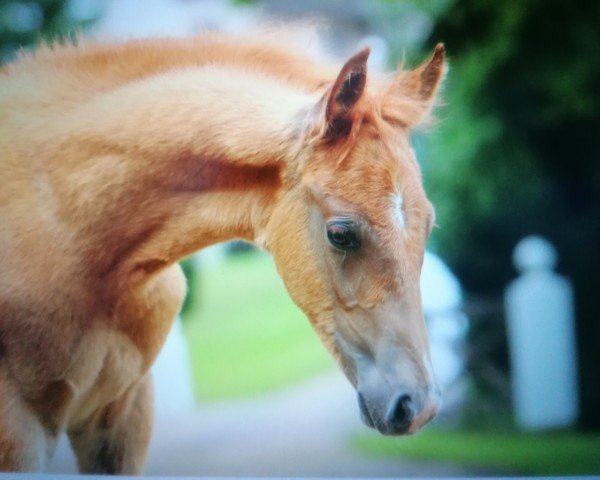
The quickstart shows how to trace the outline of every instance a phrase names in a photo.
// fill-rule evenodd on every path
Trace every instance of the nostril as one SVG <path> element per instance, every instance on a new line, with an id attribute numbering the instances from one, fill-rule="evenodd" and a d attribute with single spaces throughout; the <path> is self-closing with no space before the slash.
<path id="1" fill-rule="evenodd" d="M 388 420 L 396 429 L 403 430 L 407 430 L 410 426 L 414 418 L 414 408 L 412 399 L 407 393 L 399 397 L 396 402 L 391 408 L 388 415 Z"/>

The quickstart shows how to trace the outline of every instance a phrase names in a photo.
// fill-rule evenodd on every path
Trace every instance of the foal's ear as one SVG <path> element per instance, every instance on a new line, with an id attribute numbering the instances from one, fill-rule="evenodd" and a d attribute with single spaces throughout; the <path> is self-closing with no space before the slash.
<path id="1" fill-rule="evenodd" d="M 326 124 L 325 131 L 325 136 L 330 139 L 347 136 L 351 130 L 354 119 L 354 108 L 361 97 L 365 89 L 367 72 L 367 62 L 370 52 L 370 48 L 366 48 L 353 56 L 345 63 L 333 85 L 326 95 L 325 120 Z"/>
<path id="2" fill-rule="evenodd" d="M 438 43 L 435 48 L 433 55 L 426 61 L 418 67 L 411 71 L 404 73 L 400 73 L 393 85 L 390 93 L 394 95 L 407 97 L 414 104 L 411 106 L 405 106 L 405 113 L 402 115 L 404 123 L 408 126 L 413 126 L 418 124 L 425 119 L 435 104 L 436 94 L 445 76 L 447 69 L 445 58 L 445 48 L 443 43 Z"/>

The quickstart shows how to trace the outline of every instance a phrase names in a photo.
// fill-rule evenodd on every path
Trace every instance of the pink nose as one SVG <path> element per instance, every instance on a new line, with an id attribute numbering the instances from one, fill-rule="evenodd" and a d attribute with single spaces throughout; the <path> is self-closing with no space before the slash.
<path id="1" fill-rule="evenodd" d="M 422 411 L 413 421 L 409 428 L 408 433 L 411 434 L 415 433 L 426 424 L 430 421 L 438 414 L 439 410 L 439 402 L 430 402 Z"/>

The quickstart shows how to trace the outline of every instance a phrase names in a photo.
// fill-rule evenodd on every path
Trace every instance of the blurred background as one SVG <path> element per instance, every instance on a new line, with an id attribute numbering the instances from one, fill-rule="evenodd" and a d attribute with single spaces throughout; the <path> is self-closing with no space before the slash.
<path id="1" fill-rule="evenodd" d="M 493 474 L 600 474 L 600 45 L 600 3 L 595 0 L 430 0 L 426 1 L 358 0 L 250 0 L 0 0 L 0 63 L 11 62 L 20 49 L 32 48 L 42 40 L 73 41 L 78 33 L 99 39 L 190 35 L 207 30 L 244 31 L 266 22 L 307 19 L 319 25 L 320 43 L 310 43 L 318 53 L 342 60 L 366 44 L 373 48 L 371 69 L 390 69 L 402 62 L 413 67 L 425 58 L 439 40 L 446 44 L 450 66 L 436 125 L 427 132 L 415 132 L 413 142 L 423 169 L 426 189 L 438 212 L 423 273 L 422 286 L 434 364 L 445 390 L 445 406 L 439 418 L 419 435 L 409 438 L 382 438 L 360 425 L 354 393 L 326 353 L 301 312 L 290 301 L 269 257 L 240 242 L 209 249 L 183 263 L 191 287 L 182 314 L 156 367 L 157 420 L 148 463 L 148 474 L 194 475 L 449 476 Z M 74 472 L 74 461 L 65 440 L 61 441 L 51 471 Z"/>

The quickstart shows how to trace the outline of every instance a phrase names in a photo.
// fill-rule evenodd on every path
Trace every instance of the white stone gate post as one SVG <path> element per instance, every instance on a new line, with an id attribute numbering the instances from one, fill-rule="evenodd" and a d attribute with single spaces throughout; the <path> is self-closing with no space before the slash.
<path id="1" fill-rule="evenodd" d="M 565 427 L 573 424 L 578 418 L 578 398 L 573 296 L 570 282 L 553 271 L 558 257 L 553 246 L 541 237 L 527 237 L 519 242 L 514 251 L 513 262 L 522 275 L 508 286 L 505 296 L 505 303 L 512 371 L 513 400 L 517 424 L 523 429 L 534 430 Z"/>

